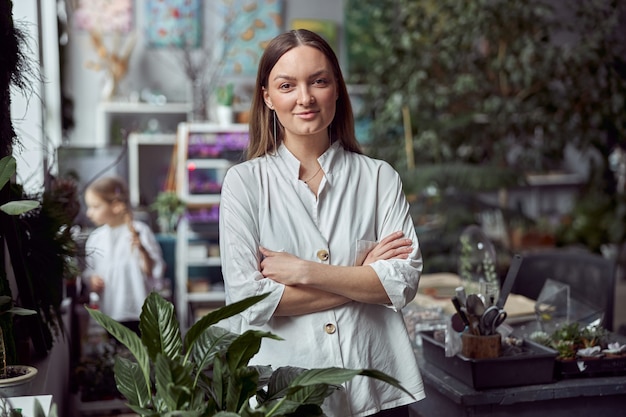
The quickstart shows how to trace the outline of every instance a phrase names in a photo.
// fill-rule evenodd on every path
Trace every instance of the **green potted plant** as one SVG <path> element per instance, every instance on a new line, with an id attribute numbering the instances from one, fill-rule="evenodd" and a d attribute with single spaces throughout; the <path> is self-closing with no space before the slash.
<path id="1" fill-rule="evenodd" d="M 11 119 L 11 94 L 14 90 L 22 93 L 27 99 L 41 80 L 36 63 L 30 61 L 26 48 L 28 35 L 14 25 L 12 15 L 12 2 L 0 0 L 0 42 L 3 46 L 3 64 L 0 69 L 0 77 L 3 81 L 0 90 L 0 168 L 0 204 L 3 208 L 0 213 L 0 294 L 18 302 L 20 306 L 34 310 L 37 314 L 17 318 L 19 325 L 13 326 L 13 315 L 5 315 L 0 318 L 0 325 L 3 332 L 8 364 L 17 363 L 16 339 L 25 343 L 19 350 L 21 354 L 29 355 L 33 350 L 37 355 L 45 356 L 54 343 L 54 336 L 63 332 L 61 305 L 65 280 L 74 275 L 71 271 L 77 249 L 72 236 L 72 215 L 77 214 L 80 207 L 75 186 L 62 187 L 63 181 L 52 180 L 52 176 L 47 175 L 43 193 L 32 196 L 25 193 L 21 185 L 12 180 L 16 171 L 16 162 L 12 155 L 14 146 L 21 147 Z"/>
<path id="2" fill-rule="evenodd" d="M 22 308 L 14 305 L 13 299 L 8 295 L 0 295 L 0 317 L 5 326 L 0 326 L 0 393 L 6 396 L 14 396 L 17 394 L 26 394 L 28 391 L 27 387 L 37 373 L 36 368 L 24 365 L 7 365 L 7 352 L 3 327 L 11 329 L 14 314 L 15 315 L 34 315 L 37 311 Z M 22 200 L 20 201 L 10 201 L 0 206 L 0 210 L 9 215 L 20 215 L 38 207 L 40 202 L 34 201 Z M 0 190 L 4 187 L 15 173 L 16 163 L 15 159 L 11 156 L 0 159 Z"/>
<path id="3" fill-rule="evenodd" d="M 4 333 L 0 326 L 0 392 L 3 396 L 8 397 L 23 395 L 28 395 L 30 384 L 37 374 L 37 369 L 31 366 L 25 365 L 7 365 Z M 14 305 L 13 300 L 8 296 L 4 295 L 0 297 L 0 316 L 9 316 L 10 319 L 14 315 L 33 315 L 37 313 L 33 310 L 25 309 Z"/>
<path id="4" fill-rule="evenodd" d="M 443 198 L 451 194 L 464 197 L 469 194 L 463 185 L 472 182 L 489 191 L 488 183 L 497 183 L 495 189 L 511 187 L 501 172 L 507 167 L 516 175 L 518 184 L 530 173 L 568 170 L 564 163 L 564 151 L 574 148 L 586 155 L 598 153 L 606 176 L 611 152 L 626 135 L 626 109 L 625 44 L 620 27 L 626 8 L 624 2 L 571 2 L 564 8 L 553 2 L 472 2 L 452 0 L 347 0 L 345 11 L 349 64 L 349 82 L 366 86 L 365 112 L 371 119 L 371 142 L 367 143 L 372 154 L 388 161 L 402 172 L 408 194 L 419 194 L 428 188 L 435 188 Z M 423 207 L 428 213 L 444 216 L 458 209 L 467 210 L 471 200 L 451 202 L 448 198 L 443 204 Z M 467 166 L 480 168 L 485 175 L 476 170 L 454 182 L 448 181 L 453 173 L 468 172 Z M 472 187 L 470 193 L 476 197 L 482 188 Z M 620 212 L 613 212 L 615 221 L 620 221 Z M 444 237 L 458 230 L 445 230 Z M 607 193 L 612 194 L 616 188 L 607 187 Z M 587 202 L 594 202 L 590 193 Z"/>
<path id="5" fill-rule="evenodd" d="M 157 196 L 154 202 L 149 207 L 157 213 L 157 222 L 161 233 L 166 234 L 171 234 L 175 233 L 180 218 L 185 211 L 186 205 L 184 201 L 180 199 L 175 191 L 161 191 Z"/>
<path id="6" fill-rule="evenodd" d="M 232 123 L 234 118 L 233 104 L 234 102 L 234 83 L 228 83 L 218 87 L 215 92 L 216 98 L 218 105 L 216 108 L 216 115 L 218 123 L 221 124 L 227 125 Z"/>
<path id="7" fill-rule="evenodd" d="M 87 307 L 90 315 L 132 353 L 134 361 L 120 357 L 116 358 L 114 369 L 117 386 L 133 411 L 141 416 L 173 415 L 206 416 L 279 416 L 296 415 L 301 417 L 322 415 L 320 406 L 324 400 L 340 384 L 359 374 L 378 379 L 404 390 L 397 380 L 379 371 L 332 368 L 306 370 L 292 367 L 282 367 L 274 370 L 269 366 L 249 366 L 248 362 L 257 353 L 263 338 L 281 339 L 277 335 L 261 331 L 248 331 L 238 336 L 214 324 L 237 314 L 269 295 L 259 295 L 225 306 L 206 315 L 190 328 L 183 339 L 173 305 L 156 293 L 151 293 L 144 303 L 140 319 L 141 337 L 101 312 Z M 258 405 L 252 406 L 249 400 L 254 397 Z"/>

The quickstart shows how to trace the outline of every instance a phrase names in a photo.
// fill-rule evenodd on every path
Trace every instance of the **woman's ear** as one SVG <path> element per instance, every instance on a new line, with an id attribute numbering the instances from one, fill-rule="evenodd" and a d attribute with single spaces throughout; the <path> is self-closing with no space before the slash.
<path id="1" fill-rule="evenodd" d="M 266 105 L 269 109 L 273 110 L 273 105 L 270 98 L 268 93 L 266 89 L 264 87 L 263 89 L 263 98 Z"/>

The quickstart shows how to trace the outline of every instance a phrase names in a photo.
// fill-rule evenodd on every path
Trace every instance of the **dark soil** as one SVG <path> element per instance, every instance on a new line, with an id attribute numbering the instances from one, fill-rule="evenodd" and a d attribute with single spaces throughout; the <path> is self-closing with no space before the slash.
<path id="1" fill-rule="evenodd" d="M 0 373 L 0 379 L 3 379 L 12 378 L 25 375 L 28 373 L 28 370 L 24 368 L 18 367 L 11 367 L 7 368 L 6 373 Z"/>

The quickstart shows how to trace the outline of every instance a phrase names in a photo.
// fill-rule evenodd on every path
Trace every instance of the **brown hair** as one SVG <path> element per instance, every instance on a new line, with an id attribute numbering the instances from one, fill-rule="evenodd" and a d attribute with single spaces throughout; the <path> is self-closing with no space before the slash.
<path id="1" fill-rule="evenodd" d="M 342 75 L 340 66 L 336 55 L 328 43 L 320 36 L 313 32 L 303 29 L 299 29 L 286 32 L 274 38 L 267 46 L 260 60 L 251 108 L 250 131 L 247 153 L 248 160 L 257 157 L 276 151 L 275 146 L 279 145 L 284 134 L 283 127 L 276 120 L 276 138 L 274 138 L 274 113 L 264 104 L 263 89 L 268 87 L 269 74 L 278 60 L 288 51 L 298 46 L 309 46 L 317 49 L 323 53 L 331 64 L 337 85 L 338 96 L 335 115 L 330 127 L 329 135 L 332 140 L 339 140 L 345 149 L 353 152 L 362 153 L 356 138 L 354 128 L 354 117 L 346 85 Z"/>
<path id="2" fill-rule="evenodd" d="M 88 186 L 87 189 L 97 195 L 103 200 L 110 204 L 114 202 L 122 202 L 128 209 L 130 206 L 130 202 L 128 188 L 124 179 L 118 176 L 110 176 L 97 179 Z"/>

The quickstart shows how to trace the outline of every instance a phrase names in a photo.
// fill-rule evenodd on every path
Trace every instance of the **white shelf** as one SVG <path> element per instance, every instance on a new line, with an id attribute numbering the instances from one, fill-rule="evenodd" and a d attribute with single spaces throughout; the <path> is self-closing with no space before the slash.
<path id="1" fill-rule="evenodd" d="M 188 207 L 205 208 L 219 204 L 221 183 L 227 170 L 235 162 L 222 157 L 219 140 L 223 139 L 226 144 L 230 133 L 245 134 L 249 128 L 247 124 L 220 125 L 211 123 L 190 123 L 184 122 L 179 124 L 177 134 L 178 141 L 176 169 L 177 191 L 181 199 L 187 203 Z M 207 223 L 191 221 L 186 218 L 179 223 L 177 235 L 177 279 L 176 298 L 177 312 L 183 333 L 192 324 L 190 314 L 193 308 L 192 304 L 218 307 L 225 304 L 225 291 L 188 292 L 190 268 L 206 276 L 212 284 L 216 284 L 216 277 L 222 260 L 212 252 L 207 251 L 210 245 L 215 245 L 219 237 L 216 227 Z M 193 157 L 189 157 L 191 145 L 199 145 L 200 150 L 195 149 L 204 156 L 198 158 L 194 151 Z M 191 171 L 196 171 L 195 183 L 190 187 L 190 175 Z M 203 154 L 220 154 L 212 158 Z M 207 193 L 201 193 L 205 187 Z M 237 134 L 236 140 L 242 137 Z M 207 145 L 205 150 L 202 145 Z"/>
<path id="2" fill-rule="evenodd" d="M 142 102 L 118 101 L 105 101 L 98 104 L 100 110 L 112 113 L 134 113 L 138 114 L 145 113 L 154 114 L 152 113 L 171 114 L 186 114 L 191 111 L 192 104 L 179 102 L 167 103 L 161 105 Z"/>
<path id="3" fill-rule="evenodd" d="M 221 259 L 218 257 L 209 257 L 201 259 L 193 258 L 188 258 L 187 261 L 187 265 L 191 267 L 196 266 L 210 266 L 214 267 L 217 266 L 221 266 Z"/>
<path id="4" fill-rule="evenodd" d="M 223 303 L 225 300 L 225 292 L 221 291 L 207 291 L 209 292 L 188 293 L 187 298 L 188 302 L 199 303 Z"/>
<path id="5" fill-rule="evenodd" d="M 189 103 L 168 103 L 161 105 L 152 104 L 143 102 L 130 102 L 106 101 L 99 103 L 96 112 L 96 134 L 94 147 L 105 147 L 110 145 L 111 122 L 114 117 L 119 116 L 127 116 L 135 118 L 153 116 L 158 120 L 166 116 L 171 116 L 175 117 L 180 121 L 186 120 L 193 106 Z"/>

